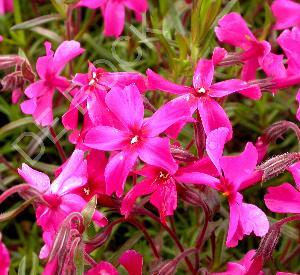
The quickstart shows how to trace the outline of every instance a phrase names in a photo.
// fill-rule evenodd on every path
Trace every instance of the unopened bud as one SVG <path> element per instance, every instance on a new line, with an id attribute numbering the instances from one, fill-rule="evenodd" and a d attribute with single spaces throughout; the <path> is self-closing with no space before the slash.
<path id="1" fill-rule="evenodd" d="M 262 180 L 265 181 L 275 177 L 282 173 L 289 167 L 296 162 L 300 160 L 300 153 L 284 153 L 286 154 L 279 155 L 272 158 L 266 161 L 262 164 L 257 167 L 257 171 L 258 170 L 263 172 Z"/>
<path id="2" fill-rule="evenodd" d="M 24 82 L 24 77 L 23 79 L 22 75 L 20 71 L 15 71 L 17 72 L 14 72 L 5 76 L 1 81 L 2 89 L 4 91 L 11 91 L 23 86 Z"/>
<path id="3" fill-rule="evenodd" d="M 175 160 L 176 159 L 177 161 L 188 162 L 192 162 L 198 159 L 192 154 L 187 151 L 181 147 L 173 145 L 171 145 L 171 153 Z"/>
<path id="4" fill-rule="evenodd" d="M 280 235 L 280 226 L 274 226 L 270 228 L 269 232 L 265 235 L 261 241 L 258 249 L 257 250 L 255 257 L 259 257 L 261 256 L 263 260 L 267 260 L 271 258 L 273 250 L 274 250 L 278 242 Z"/>
<path id="5" fill-rule="evenodd" d="M 35 73 L 34 73 L 32 68 L 30 64 L 26 61 L 24 61 L 21 66 L 21 69 L 22 75 L 24 78 L 25 79 L 31 83 L 33 83 L 35 78 Z"/>
<path id="6" fill-rule="evenodd" d="M 278 138 L 282 138 L 283 134 L 287 132 L 290 129 L 292 129 L 296 134 L 299 139 L 300 135 L 300 131 L 299 127 L 295 124 L 289 121 L 280 121 L 273 124 L 265 130 L 261 138 L 264 143 L 268 143 L 275 142 Z"/>
<path id="7" fill-rule="evenodd" d="M 24 58 L 21 57 L 17 55 L 0 55 L 0 69 L 2 70 L 13 67 L 17 65 L 20 65 L 24 62 Z"/>

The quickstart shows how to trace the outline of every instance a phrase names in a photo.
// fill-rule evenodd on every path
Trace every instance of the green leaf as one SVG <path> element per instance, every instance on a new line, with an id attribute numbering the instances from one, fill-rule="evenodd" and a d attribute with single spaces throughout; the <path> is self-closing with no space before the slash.
<path id="1" fill-rule="evenodd" d="M 37 271 L 39 263 L 38 255 L 37 257 L 36 253 L 32 252 L 32 267 L 30 273 L 30 275 L 37 275 L 38 273 L 38 269 Z"/>
<path id="2" fill-rule="evenodd" d="M 95 212 L 95 211 L 97 204 L 97 195 L 93 196 L 91 200 L 90 200 L 82 211 L 82 215 L 84 220 L 84 225 L 86 229 L 91 222 L 92 222 L 92 218 Z"/>
<path id="3" fill-rule="evenodd" d="M 18 275 L 26 275 L 26 256 L 24 256 L 20 262 L 18 270 Z"/>
<path id="4" fill-rule="evenodd" d="M 21 30 L 28 29 L 44 24 L 48 22 L 55 21 L 63 19 L 61 15 L 57 14 L 51 14 L 49 15 L 41 16 L 24 22 L 19 24 L 17 24 L 12 27 L 11 26 L 11 30 Z"/>

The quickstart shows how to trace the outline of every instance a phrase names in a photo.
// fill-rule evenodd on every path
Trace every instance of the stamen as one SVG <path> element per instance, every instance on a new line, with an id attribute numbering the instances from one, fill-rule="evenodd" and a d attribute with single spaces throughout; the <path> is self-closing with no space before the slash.
<path id="1" fill-rule="evenodd" d="M 202 87 L 199 89 L 198 88 L 198 93 L 203 94 L 207 93 L 206 92 L 206 89 Z"/>
<path id="2" fill-rule="evenodd" d="M 87 194 L 87 196 L 90 195 L 90 191 L 89 188 L 84 188 L 83 190 L 86 196 Z"/>
<path id="3" fill-rule="evenodd" d="M 133 144 L 137 143 L 139 139 L 139 137 L 137 135 L 135 136 L 131 139 L 130 143 Z"/>

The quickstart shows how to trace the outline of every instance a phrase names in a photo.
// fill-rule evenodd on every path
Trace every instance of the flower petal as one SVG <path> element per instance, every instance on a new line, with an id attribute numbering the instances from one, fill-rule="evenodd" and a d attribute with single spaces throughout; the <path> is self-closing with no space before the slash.
<path id="1" fill-rule="evenodd" d="M 73 41 L 65 41 L 60 44 L 57 49 L 54 55 L 53 62 L 53 69 L 57 75 L 58 74 L 63 70 L 63 69 L 66 65 L 68 63 L 73 59 L 84 52 L 84 49 L 80 48 L 80 43 L 76 41 L 72 40 Z"/>
<path id="2" fill-rule="evenodd" d="M 119 261 L 120 264 L 123 265 L 128 272 L 128 275 L 142 275 L 143 263 L 143 256 L 135 251 L 136 250 L 127 250 L 120 256 Z"/>
<path id="3" fill-rule="evenodd" d="M 107 151 L 120 150 L 124 148 L 128 143 L 129 145 L 129 136 L 124 132 L 112 127 L 106 126 L 99 126 L 89 130 L 86 135 L 84 140 L 84 144 L 89 147 L 95 149 Z"/>
<path id="4" fill-rule="evenodd" d="M 147 11 L 148 7 L 148 5 L 147 0 L 138 0 L 140 1 L 132 0 L 125 0 L 124 2 L 127 7 L 133 10 L 138 13 L 143 13 Z"/>
<path id="5" fill-rule="evenodd" d="M 215 28 L 215 32 L 217 37 L 219 41 L 244 49 L 248 49 L 250 40 L 257 40 L 247 26 L 247 24 L 241 16 L 240 14 L 233 12 L 226 15 L 220 19 L 218 23 L 218 27 Z"/>
<path id="6" fill-rule="evenodd" d="M 104 9 L 104 35 L 107 36 L 112 36 L 116 37 L 116 38 L 120 36 L 124 28 L 125 20 L 125 7 L 123 1 L 107 1 L 107 3 Z"/>
<path id="7" fill-rule="evenodd" d="M 209 89 L 213 80 L 214 72 L 214 66 L 212 61 L 210 60 L 204 59 L 200 59 L 197 64 L 194 74 L 193 81 L 193 87 L 196 89 L 204 88 L 205 89 Z"/>
<path id="8" fill-rule="evenodd" d="M 180 121 L 189 119 L 192 115 L 191 110 L 188 103 L 188 96 L 181 96 L 167 103 L 161 107 L 149 118 L 144 122 L 143 129 L 146 135 L 150 137 L 153 137 L 158 135 L 164 131 L 169 127 L 175 123 Z"/>
<path id="9" fill-rule="evenodd" d="M 129 129 L 140 129 L 143 122 L 144 114 L 144 109 L 142 96 L 137 88 L 134 84 L 132 84 L 122 89 L 116 87 L 111 89 L 111 91 L 107 94 L 106 99 L 106 103 L 109 108 L 125 126 Z"/>
<path id="10" fill-rule="evenodd" d="M 300 25 L 300 4 L 293 1 L 287 0 L 274 0 L 271 7 L 272 12 L 275 17 L 276 21 L 274 28 L 278 30 L 282 29 L 286 29 L 295 26 Z"/>
<path id="11" fill-rule="evenodd" d="M 153 138 L 148 138 L 148 139 L 144 141 L 143 145 L 139 150 L 139 157 L 146 163 L 155 166 L 160 167 L 167 171 L 171 174 L 175 173 L 178 167 L 177 163 L 176 162 L 173 158 L 170 152 L 170 146 L 169 139 L 167 138 L 162 138 L 157 137 Z"/>
<path id="12" fill-rule="evenodd" d="M 222 174 L 220 161 L 222 157 L 224 149 L 224 146 L 226 142 L 229 132 L 230 131 L 226 128 L 222 127 L 214 130 L 210 132 L 207 136 L 206 143 L 206 151 L 211 160 L 217 169 L 220 175 Z"/>
<path id="13" fill-rule="evenodd" d="M 68 193 L 77 188 L 84 185 L 87 180 L 87 164 L 85 159 L 84 161 L 84 151 L 76 149 L 74 151 L 64 167 L 59 175 L 53 182 L 51 186 L 52 193 L 58 193 L 61 195 Z"/>
<path id="14" fill-rule="evenodd" d="M 130 191 L 127 193 L 122 202 L 122 204 L 120 210 L 121 214 L 126 216 L 125 217 L 127 218 L 129 216 L 133 206 L 137 199 L 139 197 L 153 193 L 156 189 L 158 187 L 154 184 L 154 180 L 151 178 L 152 179 L 147 179 L 136 185 L 132 187 Z"/>
<path id="15" fill-rule="evenodd" d="M 128 175 L 135 163 L 137 159 L 138 155 L 136 152 L 128 151 L 122 151 L 114 156 L 109 162 L 106 167 L 105 172 L 106 187 L 106 191 L 108 195 L 112 195 L 114 191 L 119 198 L 123 193 L 125 183 Z"/>
<path id="16" fill-rule="evenodd" d="M 22 165 L 22 169 L 18 169 L 18 172 L 21 177 L 31 186 L 37 190 L 41 193 L 45 193 L 50 187 L 50 181 L 49 177 L 45 174 L 36 170 L 33 169 L 27 165 L 23 163 Z"/>
<path id="17" fill-rule="evenodd" d="M 278 213 L 300 213 L 300 192 L 296 189 L 290 184 L 289 183 L 285 183 L 281 185 L 276 187 L 269 187 L 268 189 L 268 193 L 265 195 L 264 200 L 267 207 L 272 211 Z"/>
<path id="18" fill-rule="evenodd" d="M 239 190 L 241 183 L 246 180 L 253 175 L 257 163 L 258 155 L 257 151 L 255 147 L 252 143 L 248 142 L 244 151 L 240 155 L 236 156 L 228 156 L 222 157 L 220 163 L 221 163 L 221 167 L 224 173 L 225 178 L 229 180 L 235 186 L 235 190 Z"/>
<path id="19" fill-rule="evenodd" d="M 203 97 L 198 100 L 198 108 L 200 116 L 202 120 L 203 126 L 206 133 L 207 134 L 208 134 L 212 131 L 218 128 L 224 127 L 228 129 L 229 133 L 227 137 L 227 141 L 229 141 L 232 137 L 232 127 L 227 115 L 224 110 L 215 100 L 208 97 Z"/>
<path id="20" fill-rule="evenodd" d="M 151 90 L 159 90 L 170 93 L 175 94 L 181 95 L 191 93 L 193 88 L 185 86 L 176 84 L 169 81 L 165 79 L 161 76 L 157 74 L 150 69 L 149 68 L 146 72 L 148 79 L 148 88 Z"/>

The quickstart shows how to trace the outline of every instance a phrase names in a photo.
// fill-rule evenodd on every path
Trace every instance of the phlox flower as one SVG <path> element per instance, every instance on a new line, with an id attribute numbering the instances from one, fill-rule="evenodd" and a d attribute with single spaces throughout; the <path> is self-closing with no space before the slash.
<path id="1" fill-rule="evenodd" d="M 77 73 L 72 81 L 74 85 L 78 86 L 80 88 L 73 92 L 73 98 L 68 112 L 64 115 L 62 120 L 65 127 L 73 130 L 77 127 L 78 119 L 78 109 L 82 108 L 86 115 L 88 115 L 90 120 L 95 126 L 100 124 L 105 125 L 111 125 L 115 121 L 113 116 L 109 111 L 105 103 L 105 97 L 107 92 L 113 87 L 118 87 L 123 88 L 134 83 L 139 89 L 142 92 L 146 90 L 145 82 L 144 78 L 141 74 L 133 72 L 108 72 L 101 68 L 97 68 L 91 63 L 89 63 L 89 69 L 87 74 Z"/>
<path id="2" fill-rule="evenodd" d="M 0 0 L 0 15 L 4 15 L 5 13 L 12 12 L 13 10 L 13 0 Z"/>
<path id="3" fill-rule="evenodd" d="M 127 250 L 121 255 L 119 259 L 119 263 L 127 270 L 128 274 L 129 275 L 142 275 L 143 263 L 143 258 L 141 254 L 140 254 L 134 250 Z M 115 275 L 119 275 L 119 273 L 115 267 L 111 264 L 110 263 L 105 261 L 101 261 L 101 262 L 87 272 L 86 275 L 93 275 L 104 274 Z"/>
<path id="4" fill-rule="evenodd" d="M 122 195 L 126 178 L 139 157 L 143 161 L 151 165 L 155 165 L 164 169 L 170 173 L 176 172 L 177 164 L 170 152 L 169 139 L 158 137 L 160 133 L 166 130 L 169 126 L 182 119 L 190 113 L 185 98 L 171 101 L 163 106 L 149 118 L 144 119 L 144 109 L 142 96 L 136 86 L 133 84 L 122 89 L 118 88 L 113 88 L 106 96 L 105 100 L 106 104 L 110 110 L 118 119 L 121 123 L 121 127 L 117 128 L 109 126 L 98 126 L 88 131 L 85 137 L 85 145 L 91 148 L 107 151 L 122 151 L 112 157 L 105 169 L 106 191 L 109 196 L 115 192 L 119 197 Z"/>
<path id="5" fill-rule="evenodd" d="M 140 19 L 141 15 L 147 11 L 148 7 L 147 0 L 87 0 L 80 0 L 76 6 L 82 6 L 87 7 L 93 9 L 101 8 L 103 14 L 104 20 L 104 36 L 110 36 L 119 37 L 123 31 L 125 23 L 125 8 L 135 11 L 137 19 Z"/>
<path id="6" fill-rule="evenodd" d="M 57 178 L 50 185 L 50 180 L 47 175 L 31 168 L 25 164 L 22 165 L 22 169 L 18 169 L 18 172 L 29 185 L 40 194 L 41 198 L 36 203 L 36 210 L 37 224 L 41 226 L 44 232 L 43 237 L 46 241 L 46 244 L 54 240 L 54 234 L 57 233 L 60 226 L 64 219 L 72 212 L 81 212 L 87 202 L 80 196 L 74 193 L 74 190 L 85 185 L 87 181 L 87 164 L 84 158 L 84 152 L 80 150 L 75 150 L 65 166 Z M 106 218 L 97 210 L 92 218 L 101 226 L 105 226 L 107 222 Z"/>
<path id="7" fill-rule="evenodd" d="M 248 272 L 253 261 L 253 257 L 255 256 L 256 251 L 254 250 L 249 250 L 251 251 L 247 252 L 241 260 L 237 262 L 230 262 L 227 264 L 227 268 L 225 272 L 210 273 L 212 274 L 210 275 L 245 275 L 249 274 L 250 275 Z M 258 271 L 258 272 L 254 274 L 252 272 L 251 275 L 261 275 L 265 274 L 261 271 Z"/>
<path id="8" fill-rule="evenodd" d="M 204 129 L 207 134 L 213 130 L 221 127 L 225 127 L 229 129 L 228 141 L 232 136 L 232 127 L 228 117 L 223 108 L 219 104 L 216 99 L 238 92 L 244 95 L 254 99 L 260 98 L 261 94 L 259 87 L 255 85 L 251 86 L 244 81 L 237 79 L 233 79 L 220 82 L 213 84 L 214 68 L 214 56 L 212 60 L 201 59 L 198 63 L 194 74 L 192 87 L 185 86 L 176 84 L 166 80 L 162 77 L 149 69 L 147 71 L 148 80 L 150 89 L 155 89 L 186 97 L 188 94 L 189 98 L 188 102 L 192 115 L 196 109 L 198 110 L 203 124 Z"/>
<path id="9" fill-rule="evenodd" d="M 144 167 L 136 173 L 145 177 L 140 183 L 132 187 L 130 191 L 127 193 L 122 202 L 121 213 L 127 217 L 128 217 L 133 206 L 138 197 L 151 194 L 150 199 L 150 203 L 154 205 L 159 211 L 161 222 L 166 223 L 166 216 L 172 216 L 177 206 L 177 197 L 176 182 L 199 184 L 206 184 L 208 185 L 215 184 L 219 181 L 210 175 L 197 171 L 206 166 L 206 173 L 211 167 L 205 158 L 187 167 L 179 168 L 175 173 L 171 174 L 160 168 L 148 165 Z"/>
<path id="10" fill-rule="evenodd" d="M 274 26 L 274 28 L 278 30 L 285 29 L 295 26 L 300 26 L 300 4 L 294 1 L 288 0 L 274 0 L 272 4 L 271 9 L 275 18 L 276 22 Z"/>
<path id="11" fill-rule="evenodd" d="M 266 216 L 257 206 L 243 202 L 243 197 L 240 191 L 248 187 L 261 180 L 261 173 L 255 172 L 258 156 L 256 149 L 252 143 L 247 143 L 244 151 L 239 156 L 222 156 L 224 145 L 226 141 L 228 133 L 228 128 L 220 128 L 213 131 L 207 136 L 206 149 L 208 155 L 218 171 L 219 175 L 219 182 L 215 184 L 210 184 L 209 186 L 219 191 L 228 198 L 229 208 L 230 208 L 229 225 L 227 236 L 226 245 L 229 247 L 233 247 L 237 245 L 238 241 L 242 239 L 244 235 L 249 235 L 253 231 L 255 235 L 262 237 L 268 232 L 269 226 L 268 220 Z"/>
<path id="12" fill-rule="evenodd" d="M 51 50 L 51 43 L 45 41 L 46 56 L 39 57 L 36 65 L 36 69 L 40 79 L 27 87 L 25 93 L 29 100 L 24 101 L 21 105 L 22 111 L 26 114 L 32 114 L 37 123 L 43 126 L 49 126 L 53 122 L 52 99 L 56 89 L 63 93 L 68 88 L 70 84 L 68 79 L 60 75 L 66 64 L 79 55 L 83 53 L 84 49 L 80 48 L 80 43 L 75 41 L 63 41 L 58 47 L 55 53 Z"/>
<path id="13" fill-rule="evenodd" d="M 1 232 L 0 234 L 0 259 L 1 257 L 0 264 L 0 274 L 7 275 L 9 270 L 10 260 L 9 252 L 4 244 L 1 240 Z"/>
<path id="14" fill-rule="evenodd" d="M 258 41 L 251 31 L 249 29 L 243 18 L 237 13 L 232 12 L 226 15 L 219 20 L 218 25 L 214 30 L 219 41 L 223 42 L 242 49 L 240 56 L 240 60 L 244 63 L 242 71 L 242 79 L 246 81 L 256 79 L 256 71 L 260 66 L 268 76 L 278 76 L 284 74 L 284 67 L 282 63 L 283 56 L 271 53 L 271 45 L 266 41 Z"/>

